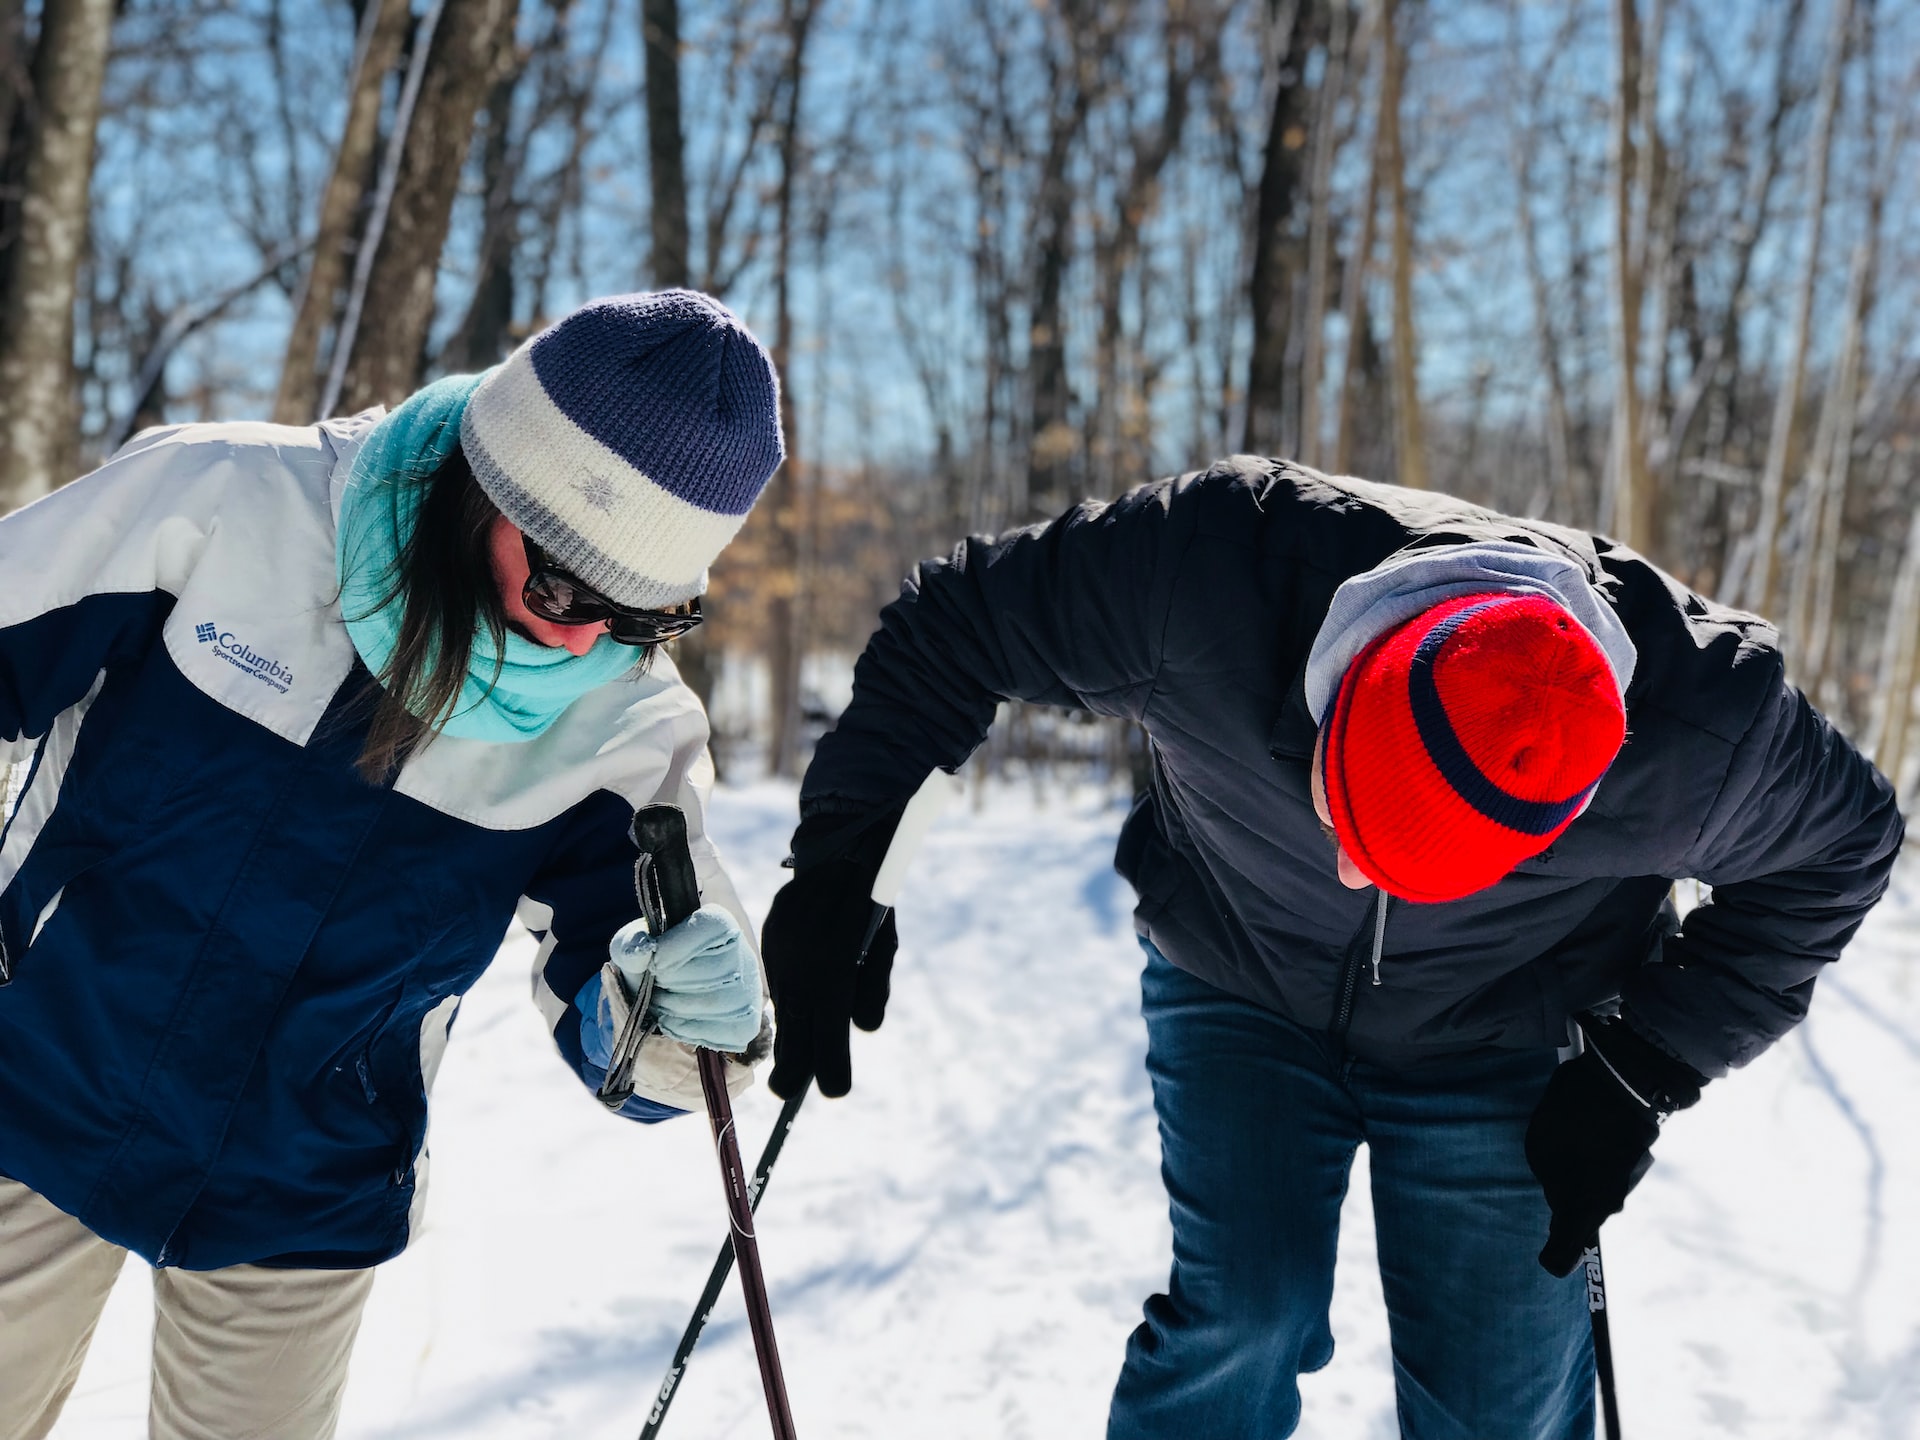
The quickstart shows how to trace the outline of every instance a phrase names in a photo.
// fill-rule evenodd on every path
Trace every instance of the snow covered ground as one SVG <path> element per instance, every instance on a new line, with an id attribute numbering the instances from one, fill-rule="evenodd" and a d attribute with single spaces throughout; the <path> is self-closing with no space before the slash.
<path id="1" fill-rule="evenodd" d="M 807 1437 L 1098 1437 L 1125 1336 L 1166 1269 L 1168 1237 L 1139 1018 L 1129 892 L 1109 868 L 1121 803 L 1091 792 L 1049 800 L 1007 785 L 941 823 L 907 885 L 893 1007 L 881 1033 L 856 1037 L 854 1095 L 806 1104 L 761 1213 L 762 1242 L 797 1425 Z M 1620 1386 L 1630 1437 L 1920 1438 L 1920 876 L 1910 867 L 1795 1035 L 1669 1125 L 1655 1169 L 1606 1235 Z M 429 1230 L 379 1277 L 353 1366 L 342 1437 L 614 1440 L 635 1435 L 726 1226 L 705 1124 L 697 1117 L 643 1130 L 608 1119 L 555 1059 L 527 995 L 528 940 L 517 934 L 466 1003 L 436 1093 Z M 1334 1364 L 1304 1381 L 1304 1438 L 1376 1440 L 1395 1435 L 1388 1353 L 1363 1176 L 1356 1175 L 1343 1229 Z M 149 1278 L 136 1264 L 122 1278 L 56 1440 L 102 1440 L 143 1434 Z M 768 1428 L 737 1286 L 731 1286 L 668 1419 L 667 1437 L 765 1436 Z M 714 823 L 749 904 L 761 911 L 779 883 L 792 791 L 767 784 L 721 791 Z M 759 1090 L 738 1105 L 745 1151 L 756 1154 L 777 1103 Z"/>

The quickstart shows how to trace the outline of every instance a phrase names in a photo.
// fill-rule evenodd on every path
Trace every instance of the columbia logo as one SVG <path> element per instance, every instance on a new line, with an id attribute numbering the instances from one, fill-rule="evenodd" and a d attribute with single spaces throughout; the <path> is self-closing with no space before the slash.
<path id="1" fill-rule="evenodd" d="M 287 665 L 255 651 L 230 630 L 223 630 L 215 623 L 200 623 L 195 626 L 195 634 L 199 643 L 213 643 L 218 658 L 240 670 L 251 678 L 262 681 L 281 693 L 287 693 L 295 678 Z"/>

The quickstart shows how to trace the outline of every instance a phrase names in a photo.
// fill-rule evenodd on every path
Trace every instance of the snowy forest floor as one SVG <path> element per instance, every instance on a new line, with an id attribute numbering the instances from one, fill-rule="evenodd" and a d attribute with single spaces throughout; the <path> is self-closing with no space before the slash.
<path id="1" fill-rule="evenodd" d="M 763 1251 L 797 1426 L 808 1437 L 1098 1437 L 1125 1339 L 1146 1296 L 1165 1282 L 1169 1240 L 1140 1023 L 1130 893 L 1109 865 L 1123 806 L 1110 795 L 1002 786 L 934 831 L 903 895 L 893 1004 L 882 1032 L 855 1038 L 853 1096 L 805 1106 L 760 1214 Z M 1809 1023 L 1667 1127 L 1654 1169 L 1605 1237 L 1622 1405 L 1631 1437 L 1920 1438 L 1920 877 L 1911 863 L 1841 966 L 1823 981 Z M 429 1226 L 378 1278 L 352 1367 L 342 1440 L 634 1437 L 726 1227 L 706 1126 L 698 1116 L 643 1130 L 611 1121 L 557 1061 L 526 994 L 530 941 L 517 929 L 464 1007 L 435 1095 Z M 1309 1440 L 1388 1440 L 1395 1432 L 1385 1316 L 1375 1271 L 1363 1149 L 1346 1206 L 1334 1316 L 1336 1360 L 1302 1383 Z M 137 1263 L 124 1273 L 55 1440 L 117 1440 L 143 1433 L 150 1284 Z M 667 1437 L 765 1436 L 768 1425 L 737 1284 L 730 1284 L 663 1430 Z M 779 882 L 793 791 L 764 784 L 719 791 L 712 823 L 749 907 L 761 914 Z M 750 1164 L 778 1103 L 758 1088 L 736 1106 Z"/>

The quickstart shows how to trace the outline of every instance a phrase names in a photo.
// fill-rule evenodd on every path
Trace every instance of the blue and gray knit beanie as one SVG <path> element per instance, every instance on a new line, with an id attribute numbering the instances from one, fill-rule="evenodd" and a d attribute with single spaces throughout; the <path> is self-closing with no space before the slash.
<path id="1" fill-rule="evenodd" d="M 684 601 L 705 589 L 707 568 L 733 536 L 784 456 L 776 376 L 767 353 L 736 317 L 711 297 L 686 289 L 608 297 L 589 303 L 524 343 L 476 388 L 461 418 L 460 440 L 476 479 L 503 514 L 568 571 L 615 602 L 656 609 Z"/>

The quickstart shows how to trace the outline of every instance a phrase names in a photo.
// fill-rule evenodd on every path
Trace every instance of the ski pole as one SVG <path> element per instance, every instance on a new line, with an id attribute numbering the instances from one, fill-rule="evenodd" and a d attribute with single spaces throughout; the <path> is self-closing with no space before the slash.
<path id="1" fill-rule="evenodd" d="M 774 1336 L 769 1302 L 758 1251 L 752 1209 L 725 1082 L 724 1059 L 718 1052 L 701 1047 L 695 1052 L 727 1192 L 732 1239 L 775 1440 L 797 1440 Z"/>
<path id="2" fill-rule="evenodd" d="M 731 1226 L 731 1244 L 739 1264 L 741 1284 L 775 1440 L 797 1440 L 782 1373 L 752 1217 L 753 1212 L 725 1082 L 725 1058 L 717 1051 L 698 1046 L 696 1060 L 721 1167 Z M 650 928 L 656 936 L 689 917 L 699 906 L 698 886 L 687 842 L 685 817 L 675 806 L 654 804 L 635 813 L 631 834 L 642 855 L 636 871 L 640 898 Z"/>
<path id="3" fill-rule="evenodd" d="M 870 892 L 872 910 L 855 965 L 861 966 L 897 896 L 905 871 L 931 824 L 959 793 L 959 781 L 939 769 L 930 774 L 904 810 Z M 639 1440 L 656 1440 L 686 1367 L 716 1305 L 735 1258 L 731 1233 L 720 1249 L 693 1314 L 680 1339 Z M 808 1091 L 804 1087 L 784 1103 L 757 1164 L 749 1189 L 749 1204 L 757 1210 L 775 1162 Z"/>
<path id="4" fill-rule="evenodd" d="M 647 1421 L 640 1434 L 640 1440 L 655 1440 L 693 1351 L 711 1317 L 736 1260 L 731 1230 L 716 1258 L 694 1312 L 679 1341 Z M 763 1196 L 771 1171 L 807 1092 L 802 1089 L 784 1104 L 759 1159 L 749 1189 L 749 1201 L 754 1210 Z"/>
<path id="5" fill-rule="evenodd" d="M 1621 1433 L 1607 1302 L 1599 1236 L 1596 1232 L 1590 1245 L 1583 1250 L 1582 1263 L 1587 1282 L 1587 1298 L 1595 1356 L 1596 1374 L 1605 1440 L 1621 1440 Z M 1584 1033 L 1576 1021 L 1568 1019 L 1569 1043 L 1558 1052 L 1562 1063 L 1578 1057 L 1585 1048 Z"/>
<path id="6" fill-rule="evenodd" d="M 1587 1299 L 1593 1337 L 1598 1385 L 1606 1440 L 1621 1440 L 1621 1435 L 1604 1276 L 1598 1234 L 1584 1252 L 1582 1260 L 1587 1282 Z"/>

